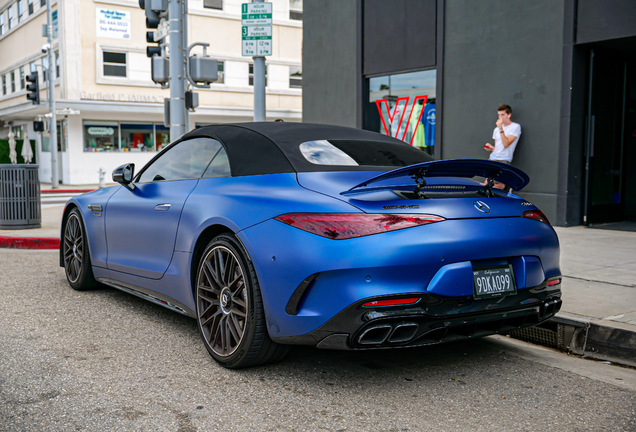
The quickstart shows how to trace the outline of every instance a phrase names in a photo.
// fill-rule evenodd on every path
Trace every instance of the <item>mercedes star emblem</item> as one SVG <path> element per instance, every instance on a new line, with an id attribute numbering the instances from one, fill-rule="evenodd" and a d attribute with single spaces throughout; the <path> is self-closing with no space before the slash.
<path id="1" fill-rule="evenodd" d="M 490 212 L 490 208 L 487 204 L 482 201 L 475 201 L 474 203 L 474 207 L 478 210 L 484 213 L 488 213 Z"/>

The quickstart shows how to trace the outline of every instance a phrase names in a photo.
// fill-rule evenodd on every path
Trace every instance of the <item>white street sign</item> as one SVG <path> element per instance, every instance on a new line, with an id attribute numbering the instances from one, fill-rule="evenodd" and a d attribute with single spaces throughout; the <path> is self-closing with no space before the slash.
<path id="1" fill-rule="evenodd" d="M 271 40 L 243 40 L 242 43 L 242 56 L 267 56 L 272 55 L 272 45 Z"/>
<path id="2" fill-rule="evenodd" d="M 162 17 L 159 24 L 157 29 L 153 34 L 153 39 L 156 43 L 157 42 L 168 36 L 169 28 L 169 24 L 167 20 L 163 18 Z"/>
<path id="3" fill-rule="evenodd" d="M 79 115 L 81 111 L 70 108 L 67 107 L 67 108 L 56 110 L 56 115 L 65 115 L 63 116 L 72 115 Z"/>
<path id="4" fill-rule="evenodd" d="M 272 3 L 246 3 L 242 5 L 242 56 L 265 56 L 272 55 Z"/>
<path id="5" fill-rule="evenodd" d="M 271 40 L 272 34 L 272 26 L 242 26 L 242 40 Z"/>

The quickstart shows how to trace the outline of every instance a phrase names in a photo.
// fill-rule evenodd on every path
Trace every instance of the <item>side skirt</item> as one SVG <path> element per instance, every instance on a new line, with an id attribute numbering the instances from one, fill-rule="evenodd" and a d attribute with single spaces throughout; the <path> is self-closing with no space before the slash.
<path id="1" fill-rule="evenodd" d="M 179 302 L 169 297 L 147 289 L 131 284 L 103 277 L 98 277 L 96 281 L 117 289 L 151 302 L 169 309 L 192 318 L 196 318 L 196 314 L 191 309 Z"/>

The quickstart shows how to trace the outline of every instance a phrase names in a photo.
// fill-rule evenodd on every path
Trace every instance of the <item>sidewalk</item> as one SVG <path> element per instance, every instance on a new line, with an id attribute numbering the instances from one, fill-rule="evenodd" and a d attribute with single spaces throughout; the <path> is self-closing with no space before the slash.
<path id="1" fill-rule="evenodd" d="M 561 247 L 562 294 L 563 308 L 552 321 L 569 327 L 574 330 L 570 340 L 565 342 L 565 348 L 574 353 L 605 360 L 636 366 L 636 232 L 630 232 L 588 228 L 580 226 L 567 228 L 556 227 Z"/>
<path id="2" fill-rule="evenodd" d="M 555 227 L 560 240 L 563 302 L 563 308 L 552 321 L 566 337 L 562 348 L 574 353 L 636 366 L 636 232 L 615 231 L 589 228 L 580 226 L 567 228 Z M 42 228 L 27 230 L 0 230 L 0 247 L 47 248 L 55 249 L 59 247 L 61 220 L 64 204 L 42 204 Z M 59 193 L 51 192 L 50 195 L 66 195 L 68 189 L 94 190 L 98 185 L 84 185 L 69 187 L 60 186 Z M 43 190 L 50 189 L 50 185 L 42 185 Z"/>
<path id="3" fill-rule="evenodd" d="M 97 189 L 100 186 L 96 184 L 82 185 L 60 185 L 58 189 L 52 189 L 51 184 L 41 183 L 41 228 L 33 229 L 8 230 L 0 229 L 0 248 L 43 249 L 59 249 L 59 242 L 61 226 L 61 220 L 65 203 L 73 196 L 77 195 Z M 106 184 L 107 187 L 115 184 Z"/>

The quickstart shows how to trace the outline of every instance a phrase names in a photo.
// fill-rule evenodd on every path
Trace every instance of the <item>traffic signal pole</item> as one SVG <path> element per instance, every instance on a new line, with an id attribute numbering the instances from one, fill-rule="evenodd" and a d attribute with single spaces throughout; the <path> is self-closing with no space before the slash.
<path id="1" fill-rule="evenodd" d="M 170 140 L 174 141 L 185 133 L 185 79 L 183 57 L 183 9 L 182 0 L 169 0 L 169 52 L 170 58 L 169 67 L 170 75 L 169 79 L 170 87 Z"/>
<path id="2" fill-rule="evenodd" d="M 58 156 L 57 149 L 57 129 L 55 103 L 55 92 L 53 74 L 55 69 L 52 46 L 53 32 L 53 27 L 51 5 L 51 0 L 47 0 L 47 32 L 48 54 L 48 69 L 47 73 L 48 83 L 50 116 L 49 119 L 50 123 L 49 130 L 50 135 L 51 165 L 51 169 L 52 189 L 59 189 L 59 184 L 58 167 L 57 160 Z"/>

